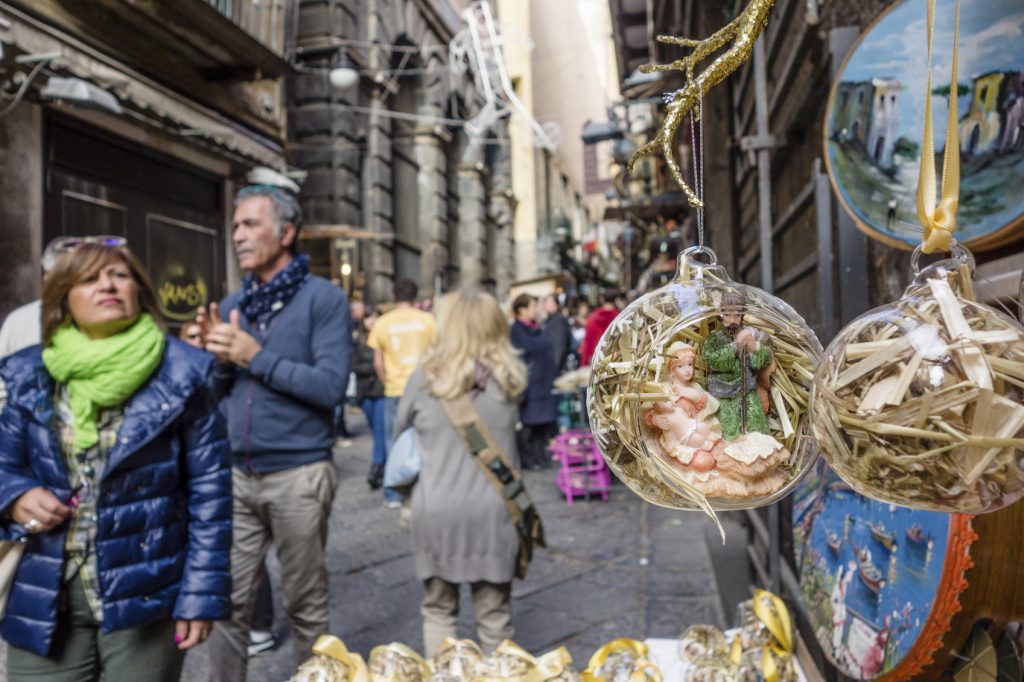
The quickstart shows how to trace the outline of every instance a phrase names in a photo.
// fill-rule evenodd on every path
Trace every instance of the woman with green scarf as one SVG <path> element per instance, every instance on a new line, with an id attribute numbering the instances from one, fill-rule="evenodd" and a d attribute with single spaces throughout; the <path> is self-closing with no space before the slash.
<path id="1" fill-rule="evenodd" d="M 0 374 L 7 397 L 0 413 L 0 540 L 25 542 L 5 604 L 0 603 L 0 634 L 9 644 L 7 667 L 8 682 L 28 680 L 66 682 L 139 680 L 177 682 L 186 650 L 208 638 L 213 622 L 230 614 L 231 478 L 224 423 L 206 385 L 213 357 L 165 334 L 152 284 L 138 260 L 126 248 L 86 242 L 64 254 L 45 279 L 43 297 L 43 343 L 0 360 Z"/>

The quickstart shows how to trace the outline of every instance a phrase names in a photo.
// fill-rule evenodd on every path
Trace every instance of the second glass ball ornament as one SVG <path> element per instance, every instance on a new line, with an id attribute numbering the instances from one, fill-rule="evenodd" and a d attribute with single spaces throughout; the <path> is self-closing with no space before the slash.
<path id="1" fill-rule="evenodd" d="M 991 512 L 1012 504 L 1024 495 L 1024 329 L 1016 321 L 973 298 L 973 258 L 968 250 L 954 243 L 952 257 L 919 270 L 920 247 L 912 259 L 916 278 L 899 301 L 873 310 L 852 321 L 831 343 L 816 374 L 812 406 L 814 434 L 829 465 L 856 491 L 875 500 L 926 510 L 966 513 Z"/>
<path id="2" fill-rule="evenodd" d="M 620 479 L 647 501 L 666 507 L 708 511 L 759 507 L 784 497 L 811 465 L 818 454 L 810 433 L 808 410 L 811 381 L 823 349 L 814 334 L 790 305 L 762 290 L 731 281 L 711 250 L 697 246 L 680 254 L 679 270 L 673 283 L 640 297 L 619 314 L 600 341 L 593 357 L 587 407 L 594 436 L 608 464 Z M 710 263 L 696 260 L 702 254 Z"/>

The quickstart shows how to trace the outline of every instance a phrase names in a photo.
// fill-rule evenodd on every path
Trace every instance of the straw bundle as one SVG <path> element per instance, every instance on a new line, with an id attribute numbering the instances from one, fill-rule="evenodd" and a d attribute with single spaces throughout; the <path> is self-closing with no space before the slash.
<path id="1" fill-rule="evenodd" d="M 822 352 L 816 338 L 790 306 L 758 289 L 730 282 L 721 269 L 690 262 L 683 263 L 677 282 L 637 300 L 618 316 L 601 340 L 593 359 L 588 405 L 593 433 L 610 467 L 629 487 L 650 502 L 672 508 L 702 510 L 714 517 L 714 509 L 755 508 L 779 499 L 806 470 L 817 453 L 810 435 L 808 405 L 814 367 Z M 720 496 L 707 491 L 723 489 L 699 481 L 659 446 L 657 435 L 645 422 L 644 415 L 655 403 L 669 399 L 664 386 L 668 368 L 666 350 L 674 341 L 683 341 L 696 349 L 694 382 L 702 386 L 708 385 L 701 351 L 707 339 L 722 327 L 719 306 L 726 293 L 741 293 L 745 301 L 743 324 L 769 337 L 776 364 L 768 391 L 770 434 L 788 450 L 788 457 L 768 471 L 750 472 L 748 485 L 734 495 Z"/>
<path id="2" fill-rule="evenodd" d="M 899 302 L 870 312 L 854 321 L 831 343 L 815 380 L 813 431 L 833 469 L 860 493 L 886 502 L 937 511 L 977 513 L 1002 509 L 1024 495 L 1021 453 L 1024 448 L 1024 330 L 1016 322 L 974 299 L 969 268 L 964 264 L 958 268 L 931 267 Z"/>

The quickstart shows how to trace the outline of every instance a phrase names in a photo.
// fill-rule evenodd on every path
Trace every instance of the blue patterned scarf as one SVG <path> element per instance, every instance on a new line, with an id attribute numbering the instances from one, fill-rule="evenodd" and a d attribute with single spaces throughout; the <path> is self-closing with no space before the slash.
<path id="1" fill-rule="evenodd" d="M 269 282 L 261 285 L 258 279 L 250 275 L 243 277 L 242 284 L 243 293 L 239 305 L 241 312 L 252 322 L 260 321 L 265 323 L 275 314 L 283 308 L 307 281 L 309 277 L 309 256 L 302 254 L 297 256 Z"/>

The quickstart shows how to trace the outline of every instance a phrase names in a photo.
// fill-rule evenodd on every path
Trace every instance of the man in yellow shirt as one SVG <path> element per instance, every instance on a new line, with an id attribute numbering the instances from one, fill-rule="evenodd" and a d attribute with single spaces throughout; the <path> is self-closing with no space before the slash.
<path id="1" fill-rule="evenodd" d="M 384 386 L 386 400 L 384 422 L 384 429 L 390 442 L 397 434 L 392 433 L 399 400 L 405 389 L 407 381 L 436 338 L 436 325 L 432 315 L 416 309 L 412 305 L 418 295 L 418 285 L 412 280 L 404 277 L 397 279 L 394 286 L 395 308 L 380 317 L 372 327 L 367 343 L 374 352 L 374 367 Z M 402 496 L 396 490 L 384 488 L 385 507 L 396 508 L 401 506 Z"/>

